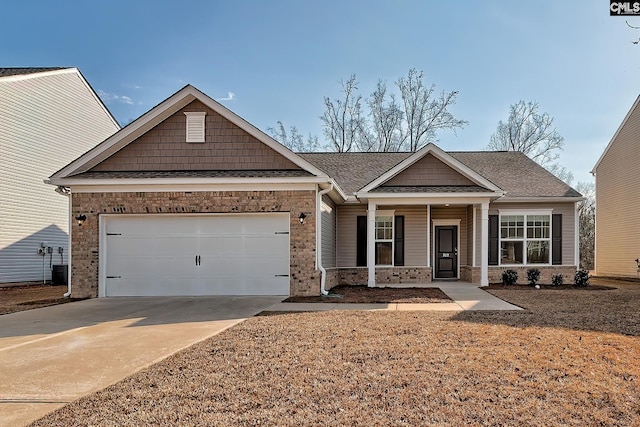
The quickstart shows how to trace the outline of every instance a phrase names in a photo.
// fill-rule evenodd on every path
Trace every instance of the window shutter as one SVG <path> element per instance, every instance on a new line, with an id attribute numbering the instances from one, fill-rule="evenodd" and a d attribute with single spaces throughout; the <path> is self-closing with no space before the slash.
<path id="1" fill-rule="evenodd" d="M 196 143 L 200 143 L 205 142 L 205 112 L 185 112 L 186 118 L 186 142 Z"/>
<path id="2" fill-rule="evenodd" d="M 367 216 L 357 216 L 357 255 L 356 266 L 367 266 Z"/>
<path id="3" fill-rule="evenodd" d="M 562 265 L 562 214 L 553 214 L 552 217 L 552 265 Z"/>
<path id="4" fill-rule="evenodd" d="M 488 265 L 499 265 L 499 215 L 489 215 L 488 229 L 489 237 L 489 246 L 488 250 L 489 254 Z"/>
<path id="5" fill-rule="evenodd" d="M 395 216 L 394 231 L 394 266 L 404 266 L 404 222 L 405 216 Z"/>

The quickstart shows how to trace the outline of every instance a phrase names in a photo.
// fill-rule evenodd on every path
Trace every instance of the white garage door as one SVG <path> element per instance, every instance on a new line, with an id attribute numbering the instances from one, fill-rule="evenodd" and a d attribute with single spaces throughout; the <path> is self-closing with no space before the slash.
<path id="1" fill-rule="evenodd" d="M 289 214 L 267 214 L 198 215 L 194 216 L 162 215 L 104 216 L 101 255 L 101 281 L 103 285 L 101 296 L 169 296 L 192 295 L 289 295 Z"/>

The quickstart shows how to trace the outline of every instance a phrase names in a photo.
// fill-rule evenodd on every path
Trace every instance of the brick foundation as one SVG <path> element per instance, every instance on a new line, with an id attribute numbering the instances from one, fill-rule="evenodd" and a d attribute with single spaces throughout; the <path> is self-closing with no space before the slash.
<path id="1" fill-rule="evenodd" d="M 563 274 L 564 284 L 569 284 L 573 283 L 574 277 L 576 270 L 576 266 L 542 266 L 538 267 L 526 266 L 521 267 L 489 266 L 489 284 L 502 283 L 502 273 L 507 269 L 516 271 L 518 275 L 518 279 L 517 284 L 527 284 L 527 269 L 536 268 L 540 270 L 540 278 L 539 283 L 544 284 L 551 284 L 552 275 Z"/>
<path id="2" fill-rule="evenodd" d="M 398 284 L 411 284 L 432 283 L 432 269 L 429 267 L 380 267 L 376 269 L 376 285 L 380 286 Z M 354 267 L 352 268 L 335 268 L 327 269 L 326 290 L 330 289 L 335 286 L 340 285 L 368 285 L 368 271 L 367 267 Z"/>
<path id="3" fill-rule="evenodd" d="M 480 284 L 481 280 L 481 267 L 473 267 L 465 265 L 461 265 L 460 268 L 460 280 L 475 284 Z"/>
<path id="4" fill-rule="evenodd" d="M 82 214 L 88 216 L 82 227 L 72 227 L 72 275 L 71 280 L 73 298 L 98 297 L 99 239 L 99 215 L 106 214 L 234 213 L 290 212 L 290 295 L 295 296 L 320 295 L 320 273 L 315 268 L 315 191 L 299 191 L 236 191 L 214 192 L 161 192 L 109 193 L 73 193 L 72 198 L 72 217 Z M 308 217 L 304 224 L 299 224 L 298 212 L 305 212 Z"/>
<path id="5" fill-rule="evenodd" d="M 397 284 L 403 284 L 407 283 L 410 284 L 431 283 L 432 279 L 432 269 L 429 267 L 384 267 L 382 268 L 376 268 L 376 285 Z"/>

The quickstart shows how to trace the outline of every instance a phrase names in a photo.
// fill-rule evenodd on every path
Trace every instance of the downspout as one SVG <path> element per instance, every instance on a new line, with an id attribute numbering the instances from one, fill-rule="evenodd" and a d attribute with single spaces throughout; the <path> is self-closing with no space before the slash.
<path id="1" fill-rule="evenodd" d="M 316 264 L 321 273 L 321 295 L 325 296 L 329 294 L 329 292 L 325 290 L 326 280 L 326 271 L 322 264 L 322 227 L 321 212 L 322 196 L 333 190 L 333 185 L 332 182 L 328 188 L 317 192 L 316 211 Z"/>
<path id="2" fill-rule="evenodd" d="M 68 261 L 67 282 L 68 286 L 67 293 L 63 294 L 63 298 L 69 298 L 71 294 L 71 263 L 72 249 L 71 251 L 72 245 L 72 232 L 74 224 L 73 220 L 72 209 L 73 206 L 72 201 L 72 195 L 70 190 L 68 194 L 69 204 L 69 226 L 68 249 Z"/>
<path id="3" fill-rule="evenodd" d="M 69 223 L 68 227 L 69 231 L 68 244 L 68 272 L 67 276 L 68 288 L 67 292 L 63 294 L 63 298 L 68 298 L 71 294 L 71 242 L 72 228 L 74 224 L 73 220 L 72 209 L 72 196 L 69 188 L 62 186 L 58 186 L 55 191 L 62 195 L 67 196 L 68 198 L 69 205 L 68 209 Z"/>

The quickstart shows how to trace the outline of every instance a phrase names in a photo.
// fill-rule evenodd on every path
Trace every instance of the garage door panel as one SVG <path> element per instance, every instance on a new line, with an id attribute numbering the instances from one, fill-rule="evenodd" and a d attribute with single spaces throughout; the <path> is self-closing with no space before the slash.
<path id="1" fill-rule="evenodd" d="M 280 214 L 248 214 L 187 216 L 166 215 L 112 216 L 105 219 L 106 243 L 104 265 L 106 274 L 104 296 L 198 295 L 289 295 L 289 214 Z"/>

